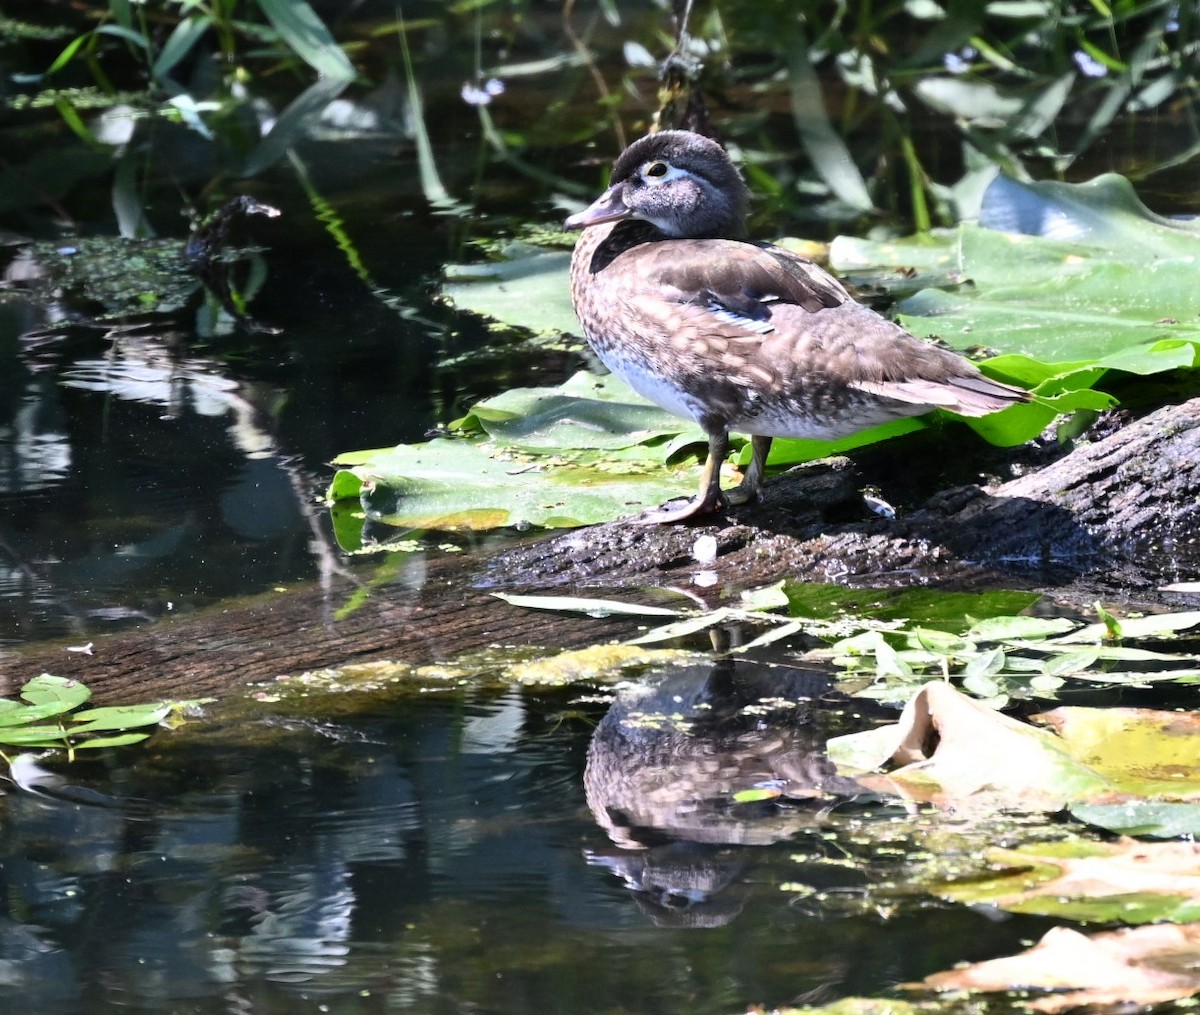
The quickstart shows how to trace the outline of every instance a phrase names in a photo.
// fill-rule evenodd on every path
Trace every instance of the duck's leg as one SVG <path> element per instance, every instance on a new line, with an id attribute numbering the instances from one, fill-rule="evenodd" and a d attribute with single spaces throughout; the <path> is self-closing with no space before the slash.
<path id="1" fill-rule="evenodd" d="M 754 435 L 752 439 L 752 460 L 740 484 L 723 494 L 725 501 L 732 507 L 756 502 L 760 496 L 766 461 L 772 442 L 772 437 Z"/>
<path id="2" fill-rule="evenodd" d="M 729 444 L 728 432 L 723 429 L 708 431 L 709 443 L 708 455 L 701 476 L 697 496 L 676 507 L 671 507 L 672 501 L 658 508 L 646 510 L 630 520 L 637 524 L 668 524 L 688 520 L 715 510 L 724 502 L 720 487 L 720 468 L 728 454 Z"/>

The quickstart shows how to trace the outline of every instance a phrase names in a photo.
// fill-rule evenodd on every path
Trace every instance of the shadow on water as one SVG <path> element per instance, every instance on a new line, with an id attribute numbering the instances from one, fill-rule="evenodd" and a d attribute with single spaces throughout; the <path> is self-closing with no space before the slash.
<path id="1" fill-rule="evenodd" d="M 831 839 L 843 817 L 888 825 L 897 815 L 872 803 L 805 800 L 816 789 L 854 789 L 830 773 L 821 748 L 830 727 L 863 722 L 829 700 L 820 675 L 737 663 L 687 668 L 620 695 L 612 708 L 559 693 L 403 692 L 346 706 L 334 700 L 295 719 L 271 711 L 189 727 L 149 749 L 50 771 L 22 760 L 15 771 L 26 789 L 3 797 L 0 944 L 0 1010 L 50 1013 L 135 1008 L 161 1012 L 294 1011 L 728 1011 L 808 996 L 874 992 L 934 969 L 944 942 L 969 940 L 972 955 L 1014 945 L 1041 924 L 1023 917 L 1000 922 L 966 909 L 914 907 L 886 920 L 887 901 L 873 899 L 864 872 L 885 862 L 864 848 L 858 865 L 847 864 L 846 842 Z M 741 786 L 779 786 L 782 797 L 751 803 L 730 803 Z"/>

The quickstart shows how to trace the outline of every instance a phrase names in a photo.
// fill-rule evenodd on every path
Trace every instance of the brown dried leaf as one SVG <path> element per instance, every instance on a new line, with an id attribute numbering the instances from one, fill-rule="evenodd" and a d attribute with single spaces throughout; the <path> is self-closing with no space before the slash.
<path id="1" fill-rule="evenodd" d="M 910 989 L 998 991 L 1029 990 L 1058 991 L 1025 1003 L 1030 1010 L 1053 1013 L 1084 1005 L 1155 1004 L 1184 999 L 1200 991 L 1200 970 L 1195 969 L 1195 957 L 1200 945 L 1200 925 L 1153 925 L 1087 936 L 1064 926 L 1050 930 L 1034 948 L 1017 955 L 978 963 L 928 976 L 921 983 L 905 985 Z"/>

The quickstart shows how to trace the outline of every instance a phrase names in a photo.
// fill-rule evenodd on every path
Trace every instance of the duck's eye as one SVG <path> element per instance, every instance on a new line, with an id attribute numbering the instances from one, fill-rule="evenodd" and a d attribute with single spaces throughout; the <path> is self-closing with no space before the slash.
<path id="1" fill-rule="evenodd" d="M 643 172 L 644 177 L 648 179 L 662 179 L 669 173 L 669 167 L 667 163 L 662 161 L 655 161 L 648 164 L 645 168 Z"/>

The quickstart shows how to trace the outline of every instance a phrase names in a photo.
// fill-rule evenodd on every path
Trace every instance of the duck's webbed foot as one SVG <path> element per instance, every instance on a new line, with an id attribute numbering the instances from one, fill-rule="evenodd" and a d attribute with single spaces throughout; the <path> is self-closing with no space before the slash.
<path id="1" fill-rule="evenodd" d="M 672 524 L 691 520 L 713 512 L 721 506 L 720 498 L 710 504 L 702 497 L 676 498 L 656 508 L 650 508 L 627 520 L 638 525 Z"/>
<path id="2" fill-rule="evenodd" d="M 761 492 L 766 460 L 772 443 L 772 437 L 752 436 L 752 460 L 740 484 L 721 494 L 728 506 L 740 506 L 757 503 L 761 500 Z"/>
<path id="3" fill-rule="evenodd" d="M 697 496 L 680 504 L 675 499 L 657 508 L 649 509 L 629 520 L 636 524 L 671 524 L 688 520 L 716 511 L 726 502 L 719 485 L 720 467 L 728 451 L 728 433 L 723 431 L 709 431 L 709 451 L 701 477 Z M 747 479 L 754 467 L 753 463 L 747 473 Z"/>

